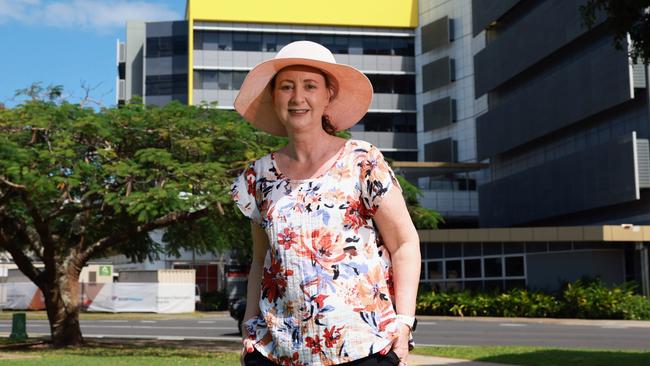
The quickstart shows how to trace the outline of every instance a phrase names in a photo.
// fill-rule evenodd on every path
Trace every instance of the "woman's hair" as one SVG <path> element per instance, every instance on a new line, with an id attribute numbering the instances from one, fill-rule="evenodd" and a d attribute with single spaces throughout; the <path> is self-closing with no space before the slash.
<path id="1" fill-rule="evenodd" d="M 336 135 L 337 130 L 331 122 L 329 118 L 330 117 L 323 113 L 322 120 L 322 127 L 324 131 L 330 135 Z M 321 74 L 325 78 L 326 87 L 329 88 L 333 85 L 330 79 L 326 73 L 320 69 L 316 68 L 312 68 Z M 271 90 L 271 95 L 273 95 L 273 91 L 275 87 L 276 76 L 282 71 L 282 69 L 277 72 L 269 82 L 269 86 Z"/>

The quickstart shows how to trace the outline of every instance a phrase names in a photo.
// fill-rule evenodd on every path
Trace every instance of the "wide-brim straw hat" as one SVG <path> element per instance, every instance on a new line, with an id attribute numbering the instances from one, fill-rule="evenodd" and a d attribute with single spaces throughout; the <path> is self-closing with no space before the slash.
<path id="1" fill-rule="evenodd" d="M 361 72 L 355 68 L 344 64 L 337 64 L 333 55 L 327 48 L 317 43 L 309 41 L 295 41 L 282 48 L 273 59 L 261 63 L 254 67 L 247 75 L 234 102 L 235 109 L 249 122 L 254 126 L 273 135 L 286 136 L 287 131 L 275 112 L 269 83 L 277 72 L 288 66 L 297 65 L 310 66 L 321 70 L 327 75 L 334 92 L 333 96 L 324 113 L 337 131 L 348 129 L 357 123 L 367 112 L 372 101 L 373 89 L 369 79 Z"/>

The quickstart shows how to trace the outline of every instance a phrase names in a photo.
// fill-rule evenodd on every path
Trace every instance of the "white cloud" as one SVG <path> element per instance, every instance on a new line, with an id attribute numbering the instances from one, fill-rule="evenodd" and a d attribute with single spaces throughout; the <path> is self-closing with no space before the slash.
<path id="1" fill-rule="evenodd" d="M 15 21 L 32 25 L 42 25 L 55 27 L 92 29 L 100 32 L 115 28 L 122 28 L 127 20 L 143 20 L 148 21 L 171 20 L 181 20 L 183 16 L 171 10 L 166 6 L 149 1 L 128 1 L 124 0 L 112 1 L 84 0 L 66 0 L 52 1 L 30 0 L 0 0 L 0 24 L 11 21 Z"/>

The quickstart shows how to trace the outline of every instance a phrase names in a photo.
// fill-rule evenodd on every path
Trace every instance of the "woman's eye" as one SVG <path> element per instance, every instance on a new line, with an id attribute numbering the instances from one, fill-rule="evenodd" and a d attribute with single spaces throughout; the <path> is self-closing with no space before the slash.
<path id="1" fill-rule="evenodd" d="M 280 85 L 280 90 L 289 90 L 293 87 L 289 85 L 282 85 L 281 87 Z"/>
<path id="2" fill-rule="evenodd" d="M 317 86 L 313 84 L 309 84 L 305 87 L 308 89 L 316 89 L 317 87 Z"/>

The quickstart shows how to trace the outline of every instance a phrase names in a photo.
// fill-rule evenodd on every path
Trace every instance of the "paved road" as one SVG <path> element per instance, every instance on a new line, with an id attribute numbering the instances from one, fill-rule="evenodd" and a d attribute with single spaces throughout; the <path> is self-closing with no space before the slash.
<path id="1" fill-rule="evenodd" d="M 600 321 L 568 321 L 513 319 L 456 319 L 427 317 L 420 319 L 415 337 L 417 343 L 423 345 L 528 345 L 580 348 L 650 349 L 650 322 Z M 226 316 L 160 320 L 120 320 L 119 315 L 115 315 L 115 320 L 104 320 L 82 321 L 82 331 L 86 337 L 139 337 L 168 339 L 195 339 L 238 340 L 235 321 Z M 44 320 L 28 320 L 28 333 L 33 335 L 49 333 L 48 323 Z M 0 335 L 9 333 L 11 329 L 11 320 L 0 320 Z"/>

